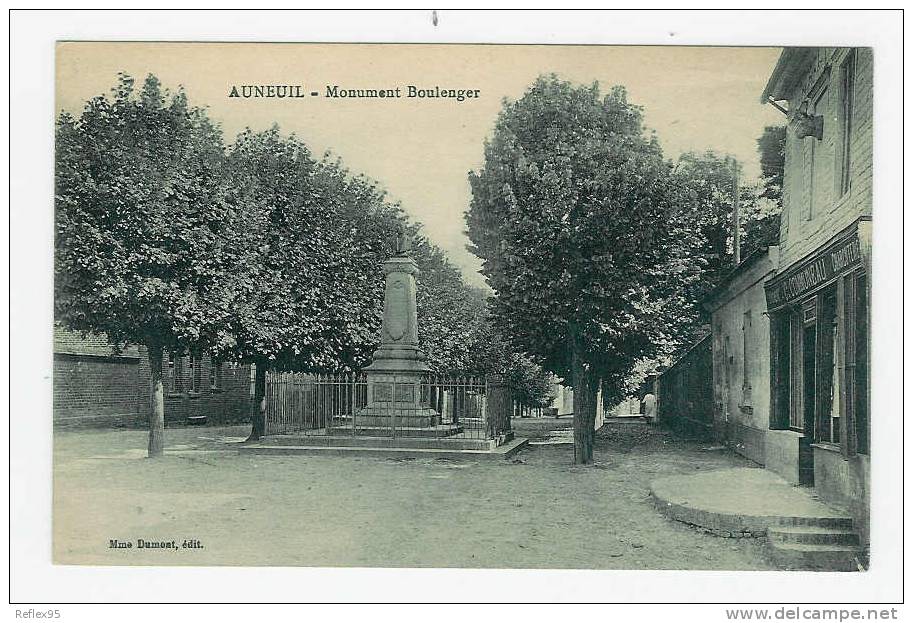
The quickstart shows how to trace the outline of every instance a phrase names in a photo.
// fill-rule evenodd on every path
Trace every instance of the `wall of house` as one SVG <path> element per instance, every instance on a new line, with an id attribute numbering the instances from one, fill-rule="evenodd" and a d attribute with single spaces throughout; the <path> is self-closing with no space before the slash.
<path id="1" fill-rule="evenodd" d="M 807 97 L 817 93 L 816 85 L 827 84 L 826 94 L 815 113 L 824 116 L 823 139 L 797 138 L 793 132 L 787 132 L 783 197 L 784 209 L 781 221 L 780 250 L 780 270 L 784 270 L 822 245 L 861 216 L 870 216 L 872 212 L 872 114 L 873 54 L 871 49 L 858 48 L 854 108 L 854 126 L 851 135 L 851 182 L 849 191 L 840 197 L 837 162 L 842 129 L 839 119 L 840 105 L 840 66 L 848 50 L 844 48 L 820 48 L 809 75 L 796 86 L 789 100 L 789 110 L 797 110 Z"/>
<path id="2" fill-rule="evenodd" d="M 53 387 L 53 404 L 55 424 L 64 425 L 78 424 L 83 425 L 107 426 L 114 425 L 125 426 L 137 424 L 140 402 L 137 390 L 139 357 L 88 355 L 55 353 L 53 365 L 54 380 Z"/>
<path id="3" fill-rule="evenodd" d="M 190 357 L 185 355 L 177 368 L 176 383 L 172 384 L 169 376 L 167 354 L 164 358 L 165 414 L 166 424 L 190 422 L 195 418 L 205 419 L 207 424 L 226 424 L 249 421 L 251 405 L 250 390 L 250 366 L 222 363 L 221 376 L 217 387 L 212 387 L 211 374 L 213 362 L 209 355 L 203 355 L 199 361 L 201 367 L 196 388 L 192 392 Z M 140 389 L 143 404 L 148 406 L 151 394 L 151 386 L 149 380 L 149 361 L 144 347 L 139 347 L 142 356 L 139 368 L 142 382 Z"/>
<path id="4" fill-rule="evenodd" d="M 823 246 L 862 217 L 872 217 L 872 194 L 873 50 L 857 48 L 852 131 L 850 135 L 850 187 L 844 194 L 839 186 L 840 150 L 843 133 L 841 114 L 841 67 L 851 50 L 844 48 L 820 48 L 808 72 L 789 94 L 789 110 L 797 110 L 805 102 L 825 92 L 817 108 L 810 105 L 809 112 L 824 117 L 823 139 L 799 138 L 792 132 L 787 132 L 786 156 L 780 243 L 780 272 L 785 270 Z M 852 512 L 864 542 L 868 542 L 869 492 L 869 457 L 848 452 L 835 445 L 810 445 L 806 437 L 804 447 L 801 435 L 790 431 L 770 431 L 767 442 L 767 465 L 794 483 L 800 459 L 798 453 L 809 453 L 813 456 L 815 488 L 823 500 L 845 507 Z"/>
<path id="5" fill-rule="evenodd" d="M 770 330 L 763 281 L 776 269 L 777 247 L 771 247 L 767 252 L 742 269 L 715 298 L 712 314 L 713 368 L 713 426 L 717 438 L 726 440 L 735 451 L 760 464 L 765 464 L 765 439 L 770 417 Z"/>
<path id="6" fill-rule="evenodd" d="M 815 489 L 823 500 L 836 504 L 847 509 L 854 518 L 854 525 L 858 532 L 863 543 L 868 544 L 869 540 L 870 468 L 870 458 L 861 454 L 846 458 L 836 448 L 814 445 Z"/>
<path id="7" fill-rule="evenodd" d="M 713 423 L 713 395 L 712 340 L 709 334 L 692 347 L 677 361 L 660 375 L 657 382 L 657 410 L 659 422 L 684 435 L 702 438 L 716 438 Z"/>
<path id="8" fill-rule="evenodd" d="M 79 334 L 55 327 L 54 379 L 53 386 L 54 399 L 53 414 L 55 426 L 115 426 L 142 427 L 146 425 L 151 399 L 150 367 L 146 349 L 140 346 L 117 347 L 109 343 L 104 336 Z M 216 387 L 211 380 L 212 361 L 207 354 L 201 358 L 198 391 L 190 392 L 190 375 L 189 358 L 184 356 L 178 386 L 182 391 L 173 391 L 166 384 L 165 401 L 166 425 L 188 423 L 193 416 L 209 424 L 225 424 L 249 421 L 251 404 L 250 395 L 250 367 L 223 363 Z"/>
<path id="9" fill-rule="evenodd" d="M 803 480 L 800 471 L 802 446 L 806 438 L 800 433 L 790 430 L 768 430 L 765 436 L 764 455 L 764 464 L 765 468 L 774 472 L 791 484 L 798 485 Z"/>

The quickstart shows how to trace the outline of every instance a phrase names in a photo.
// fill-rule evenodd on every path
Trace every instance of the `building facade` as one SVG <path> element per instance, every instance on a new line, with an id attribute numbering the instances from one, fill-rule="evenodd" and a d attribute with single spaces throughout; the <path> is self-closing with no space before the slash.
<path id="1" fill-rule="evenodd" d="M 715 438 L 728 442 L 735 451 L 760 464 L 769 466 L 778 464 L 776 455 L 767 457 L 770 414 L 769 324 L 764 284 L 776 270 L 778 263 L 778 247 L 772 246 L 758 250 L 746 258 L 706 297 L 705 306 L 711 314 L 713 387 L 713 426 Z"/>
<path id="2" fill-rule="evenodd" d="M 794 482 L 814 486 L 822 499 L 850 509 L 864 540 L 868 540 L 870 435 L 868 366 L 872 193 L 872 98 L 873 50 L 858 48 L 788 48 L 783 52 L 762 96 L 763 101 L 785 102 L 788 114 L 779 268 L 765 286 L 769 323 L 770 361 L 770 400 L 768 456 L 777 460 L 772 467 Z"/>
<path id="3" fill-rule="evenodd" d="M 657 409 L 657 419 L 659 423 L 685 436 L 706 439 L 716 438 L 713 417 L 713 393 L 712 342 L 709 332 L 684 353 L 671 365 L 659 374 L 654 384 Z"/>
<path id="4" fill-rule="evenodd" d="M 93 335 L 85 336 L 54 326 L 54 349 L 53 414 L 55 426 L 97 426 L 142 427 L 148 424 L 151 394 L 149 361 L 145 347 L 133 345 L 114 346 L 103 336 Z M 251 387 L 250 366 L 214 361 L 208 354 L 179 356 L 172 353 L 164 357 L 163 372 L 166 424 L 197 423 L 225 424 L 249 421 L 251 406 Z"/>

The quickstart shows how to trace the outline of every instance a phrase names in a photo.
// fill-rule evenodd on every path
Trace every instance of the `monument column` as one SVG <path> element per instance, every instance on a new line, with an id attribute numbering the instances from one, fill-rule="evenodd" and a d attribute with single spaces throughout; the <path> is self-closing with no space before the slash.
<path id="1" fill-rule="evenodd" d="M 419 272 L 417 265 L 411 257 L 403 254 L 391 258 L 384 263 L 385 285 L 383 316 L 381 332 L 381 343 L 373 356 L 373 362 L 365 369 L 369 371 L 424 372 L 429 369 L 418 343 L 416 297 L 416 282 L 415 277 Z"/>
<path id="2" fill-rule="evenodd" d="M 419 272 L 416 262 L 408 255 L 409 243 L 402 232 L 396 242 L 396 254 L 384 263 L 385 285 L 383 316 L 379 346 L 374 354 L 372 363 L 365 368 L 368 394 L 367 406 L 356 414 L 357 426 L 388 428 L 400 430 L 434 427 L 440 424 L 440 416 L 427 402 L 428 396 L 422 396 L 422 377 L 430 368 L 419 346 L 416 301 L 416 276 Z"/>

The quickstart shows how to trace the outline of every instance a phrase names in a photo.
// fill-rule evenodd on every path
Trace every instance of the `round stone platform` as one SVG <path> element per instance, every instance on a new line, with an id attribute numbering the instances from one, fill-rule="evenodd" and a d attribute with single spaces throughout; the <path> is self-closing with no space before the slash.
<path id="1" fill-rule="evenodd" d="M 658 510 L 676 520 L 703 528 L 722 536 L 763 536 L 769 527 L 787 525 L 835 528 L 852 528 L 852 520 L 849 515 L 817 500 L 813 495 L 813 490 L 794 486 L 768 470 L 757 468 L 734 468 L 659 479 L 651 483 L 651 493 Z"/>

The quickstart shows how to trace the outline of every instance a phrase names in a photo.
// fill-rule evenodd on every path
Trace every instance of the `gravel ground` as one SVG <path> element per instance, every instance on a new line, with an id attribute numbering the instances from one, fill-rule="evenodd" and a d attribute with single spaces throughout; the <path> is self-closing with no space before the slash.
<path id="1" fill-rule="evenodd" d="M 244 438 L 247 428 L 182 428 L 165 431 L 169 448 L 181 451 L 158 460 L 144 459 L 146 435 L 141 431 L 62 431 L 55 433 L 54 562 L 65 564 L 254 565 L 406 567 L 657 569 L 770 570 L 755 539 L 726 539 L 704 534 L 657 514 L 648 497 L 649 481 L 660 476 L 751 465 L 736 455 L 694 442 L 678 440 L 639 421 L 610 421 L 597 435 L 595 466 L 573 466 L 569 418 L 513 420 L 517 434 L 530 437 L 532 444 L 509 461 L 386 460 L 374 458 L 302 456 L 298 457 L 240 455 L 224 451 L 226 441 Z M 176 549 L 138 549 L 138 540 L 175 543 Z M 110 539 L 133 543 L 133 548 L 109 548 Z"/>

